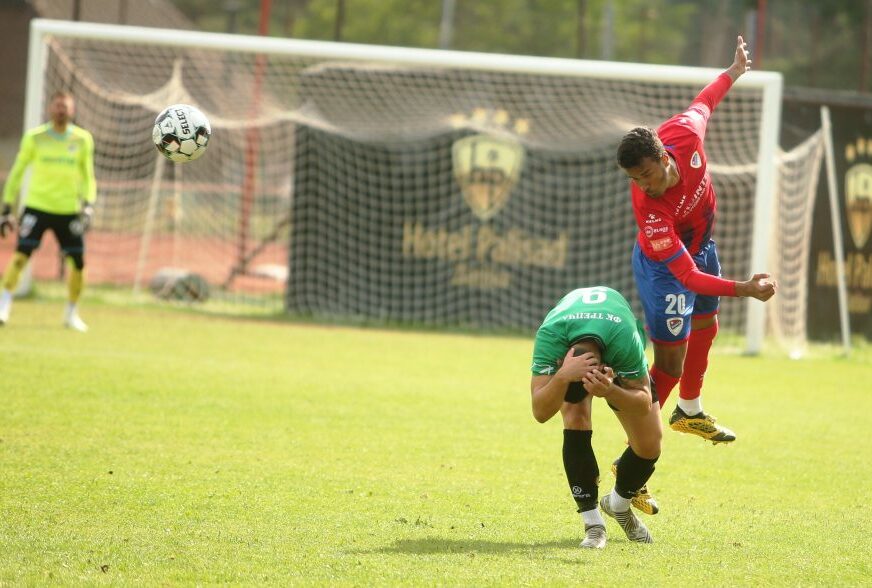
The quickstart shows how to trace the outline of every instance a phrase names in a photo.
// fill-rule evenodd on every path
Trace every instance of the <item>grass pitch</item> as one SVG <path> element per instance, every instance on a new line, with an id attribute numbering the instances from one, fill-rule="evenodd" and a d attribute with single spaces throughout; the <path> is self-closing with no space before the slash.
<path id="1" fill-rule="evenodd" d="M 529 410 L 529 363 L 532 339 L 358 329 L 213 318 L 173 311 L 86 304 L 87 336 L 60 329 L 60 302 L 16 301 L 11 323 L 0 330 L 2 405 L 0 409 L 0 585 L 64 584 L 499 585 L 866 585 L 872 583 L 868 414 L 872 414 L 872 355 L 866 347 L 847 360 L 825 351 L 800 362 L 771 355 L 748 359 L 716 348 L 705 388 L 705 407 L 740 436 L 733 446 L 716 446 L 666 430 L 662 458 L 649 485 L 660 501 L 662 513 L 646 519 L 656 544 L 634 545 L 608 520 L 609 543 L 602 553 L 579 550 L 583 529 L 563 478 L 560 419 L 537 425 Z M 601 493 L 612 488 L 608 465 L 624 448 L 623 433 L 603 402 L 594 402 L 595 444 L 603 476 Z"/>

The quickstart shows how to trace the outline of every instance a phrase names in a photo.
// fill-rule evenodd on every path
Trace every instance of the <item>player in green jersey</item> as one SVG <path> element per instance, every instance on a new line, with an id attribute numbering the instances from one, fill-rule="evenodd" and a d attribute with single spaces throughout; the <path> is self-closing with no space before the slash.
<path id="1" fill-rule="evenodd" d="M 12 294 L 32 252 L 39 247 L 44 232 L 48 229 L 53 231 L 69 263 L 68 300 L 64 317 L 65 326 L 85 333 L 87 326 L 78 315 L 77 305 L 84 283 L 84 244 L 83 235 L 90 225 L 96 193 L 93 160 L 94 145 L 91 133 L 71 123 L 75 110 L 73 96 L 62 91 L 53 95 L 49 107 L 50 121 L 25 133 L 18 154 L 3 191 L 3 207 L 0 213 L 0 236 L 4 237 L 18 225 L 18 240 L 16 252 L 3 273 L 0 295 L 0 324 L 8 323 L 12 302 Z M 20 222 L 16 223 L 17 200 L 24 172 L 29 166 L 32 170 Z"/>
<path id="2" fill-rule="evenodd" d="M 631 541 L 649 543 L 652 539 L 646 527 L 630 510 L 631 502 L 647 491 L 645 487 L 659 457 L 662 432 L 659 403 L 649 381 L 643 330 L 623 296 L 613 289 L 599 286 L 574 290 L 563 297 L 546 316 L 536 334 L 531 371 L 532 412 L 537 421 L 544 423 L 560 411 L 564 427 L 563 459 L 568 482 L 585 526 L 585 538 L 580 546 L 588 548 L 603 548 L 606 541 L 605 524 L 597 507 L 599 470 L 591 443 L 592 429 L 591 410 L 593 397 L 603 398 L 613 410 L 627 435 L 628 446 L 617 462 L 616 482 L 613 490 L 598 502 L 602 510 L 617 521 Z"/>

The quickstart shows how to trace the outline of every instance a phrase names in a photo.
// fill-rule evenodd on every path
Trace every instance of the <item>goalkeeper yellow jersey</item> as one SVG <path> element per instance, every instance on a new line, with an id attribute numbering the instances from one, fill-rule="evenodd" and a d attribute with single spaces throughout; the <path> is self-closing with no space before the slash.
<path id="1" fill-rule="evenodd" d="M 27 207 L 54 214 L 77 214 L 81 208 L 81 201 L 92 204 L 96 198 L 96 187 L 93 162 L 94 145 L 91 132 L 69 123 L 65 133 L 57 133 L 49 122 L 24 133 L 19 151 L 3 191 L 3 202 L 14 207 L 24 173 L 28 166 L 33 166 L 24 203 Z"/>

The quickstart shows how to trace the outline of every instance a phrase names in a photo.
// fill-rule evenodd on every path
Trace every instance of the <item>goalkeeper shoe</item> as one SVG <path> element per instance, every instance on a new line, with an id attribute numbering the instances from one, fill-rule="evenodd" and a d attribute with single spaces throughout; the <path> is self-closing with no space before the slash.
<path id="1" fill-rule="evenodd" d="M 600 499 L 600 506 L 602 511 L 606 514 L 615 519 L 624 531 L 628 539 L 633 542 L 646 543 L 653 543 L 653 540 L 647 528 L 635 515 L 630 508 L 622 512 L 616 512 L 612 510 L 610 501 L 611 492 Z"/>
<path id="2" fill-rule="evenodd" d="M 736 437 L 732 431 L 726 428 L 716 424 L 715 418 L 702 412 L 695 415 L 687 415 L 681 408 L 676 407 L 670 418 L 669 423 L 670 427 L 674 430 L 682 433 L 686 433 L 699 436 L 706 440 L 710 441 L 714 444 L 723 443 L 729 443 L 735 441 Z"/>
<path id="3" fill-rule="evenodd" d="M 6 324 L 9 320 L 12 302 L 12 296 L 7 291 L 3 291 L 0 295 L 0 325 Z"/>
<path id="4" fill-rule="evenodd" d="M 64 326 L 70 329 L 80 332 L 84 333 L 88 331 L 88 327 L 86 323 L 80 318 L 77 312 L 73 311 L 66 314 L 64 322 Z"/>
<path id="5" fill-rule="evenodd" d="M 585 525 L 585 538 L 580 545 L 581 548 L 596 549 L 603 549 L 606 544 L 606 531 L 604 526 L 599 524 L 595 524 L 593 525 Z"/>
<path id="6" fill-rule="evenodd" d="M 631 500 L 631 505 L 643 513 L 650 515 L 656 515 L 659 511 L 659 506 L 655 498 L 647 489 L 647 484 L 642 487 Z M 617 477 L 617 468 L 618 460 L 615 460 L 612 464 L 611 470 L 613 475 Z"/>

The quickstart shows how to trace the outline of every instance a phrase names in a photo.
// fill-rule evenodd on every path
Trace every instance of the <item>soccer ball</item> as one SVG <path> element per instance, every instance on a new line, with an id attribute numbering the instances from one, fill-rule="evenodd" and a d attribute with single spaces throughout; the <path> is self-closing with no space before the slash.
<path id="1" fill-rule="evenodd" d="M 185 162 L 197 159 L 205 152 L 211 133 L 210 123 L 205 115 L 197 108 L 186 104 L 176 104 L 168 107 L 157 116 L 153 128 L 152 139 L 159 152 L 174 162 Z"/>

